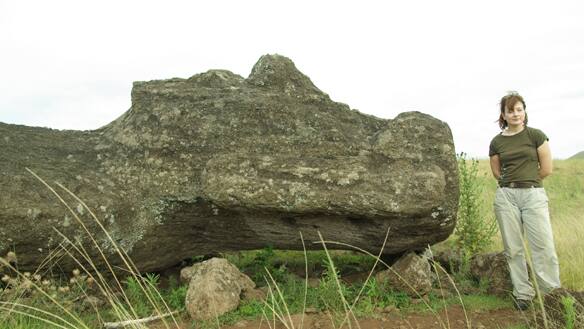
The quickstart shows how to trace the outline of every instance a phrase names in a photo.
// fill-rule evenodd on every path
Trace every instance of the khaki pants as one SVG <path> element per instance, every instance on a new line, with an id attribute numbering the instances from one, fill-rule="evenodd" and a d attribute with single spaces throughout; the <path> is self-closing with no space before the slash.
<path id="1" fill-rule="evenodd" d="M 555 250 L 548 208 L 548 199 L 544 188 L 498 188 L 495 195 L 494 208 L 502 237 L 513 286 L 513 295 L 518 299 L 530 300 L 535 296 L 535 292 L 529 280 L 524 248 L 522 237 L 525 237 L 530 249 L 535 276 L 540 290 L 544 294 L 555 288 L 560 287 L 559 270 L 559 264 Z"/>

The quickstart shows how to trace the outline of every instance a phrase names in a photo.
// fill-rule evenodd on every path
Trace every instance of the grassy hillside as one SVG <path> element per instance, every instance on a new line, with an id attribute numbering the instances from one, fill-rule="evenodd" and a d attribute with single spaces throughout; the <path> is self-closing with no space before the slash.
<path id="1" fill-rule="evenodd" d="M 544 181 L 544 186 L 548 195 L 552 223 L 557 251 L 560 262 L 561 279 L 564 286 L 579 290 L 584 290 L 584 242 L 584 161 L 568 159 L 569 160 L 554 160 L 554 173 Z M 483 199 L 487 205 L 486 209 L 492 210 L 492 206 L 496 184 L 490 172 L 488 160 L 480 160 L 480 166 L 481 176 L 485 187 Z M 502 242 L 498 234 L 492 247 L 492 251 L 499 251 L 503 250 Z"/>
<path id="2" fill-rule="evenodd" d="M 582 151 L 578 153 L 569 158 L 570 160 L 575 159 L 584 159 L 584 151 Z"/>

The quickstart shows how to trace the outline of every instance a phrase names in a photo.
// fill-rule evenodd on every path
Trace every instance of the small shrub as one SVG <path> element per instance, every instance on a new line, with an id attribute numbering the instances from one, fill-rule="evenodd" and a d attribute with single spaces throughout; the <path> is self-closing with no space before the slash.
<path id="1" fill-rule="evenodd" d="M 258 317 L 262 315 L 262 310 L 264 309 L 264 305 L 261 302 L 254 300 L 250 301 L 243 302 L 239 307 L 238 306 L 237 313 L 242 317 L 247 318 L 251 318 Z"/>
<path id="2" fill-rule="evenodd" d="M 564 310 L 564 314 L 565 326 L 566 329 L 573 329 L 576 327 L 574 327 L 576 320 L 576 315 L 575 306 L 574 308 L 575 301 L 572 297 L 568 296 L 563 296 L 561 302 L 563 306 Z"/>
<path id="3" fill-rule="evenodd" d="M 348 291 L 346 286 L 341 283 L 340 290 L 337 284 L 337 281 L 340 277 L 339 273 L 332 264 L 325 260 L 326 269 L 323 274 L 318 287 L 319 307 L 323 310 L 329 310 L 336 314 L 340 314 L 344 313 L 344 309 L 343 298 L 339 295 L 342 293 L 344 297 L 348 297 Z"/>
<path id="4" fill-rule="evenodd" d="M 126 293 L 131 304 L 136 313 L 141 316 L 145 316 L 150 310 L 145 299 L 144 293 L 141 288 L 139 283 L 134 277 L 130 277 L 125 281 L 126 289 Z"/>
<path id="5" fill-rule="evenodd" d="M 456 245 L 463 255 L 463 263 L 468 261 L 471 256 L 485 250 L 491 243 L 492 238 L 497 232 L 497 224 L 492 215 L 488 215 L 491 211 L 486 210 L 482 197 L 484 185 L 478 174 L 478 160 L 474 159 L 467 159 L 465 153 L 461 153 L 458 157 L 459 180 L 460 192 L 457 224 L 455 229 Z"/>
<path id="6" fill-rule="evenodd" d="M 169 286 L 166 292 L 165 296 L 165 300 L 172 309 L 185 309 L 185 300 L 188 289 L 188 285 L 180 285 L 174 277 L 170 277 L 169 282 Z"/>
<path id="7" fill-rule="evenodd" d="M 381 306 L 382 301 L 385 294 L 377 283 L 376 278 L 370 278 L 370 280 L 366 282 L 363 291 L 363 295 L 360 299 L 358 304 L 358 308 L 360 312 L 367 314 L 374 313 L 376 308 Z"/>
<path id="8" fill-rule="evenodd" d="M 288 273 L 285 264 L 275 265 L 276 255 L 276 251 L 270 246 L 268 246 L 256 252 L 251 262 L 243 266 L 242 271 L 247 273 L 251 273 L 251 279 L 259 286 L 265 285 L 265 280 L 266 270 L 269 271 L 276 282 L 284 282 Z"/>
<path id="9" fill-rule="evenodd" d="M 406 308 L 410 306 L 412 302 L 411 298 L 407 293 L 399 291 L 390 291 L 385 298 L 386 300 L 387 305 L 392 305 L 396 307 L 397 308 Z"/>
<path id="10" fill-rule="evenodd" d="M 151 314 L 153 310 L 153 304 L 160 307 L 163 303 L 159 296 L 152 292 L 158 288 L 160 278 L 159 274 L 147 273 L 142 277 L 129 277 L 124 281 L 126 294 L 133 308 L 138 315 L 143 317 Z"/>

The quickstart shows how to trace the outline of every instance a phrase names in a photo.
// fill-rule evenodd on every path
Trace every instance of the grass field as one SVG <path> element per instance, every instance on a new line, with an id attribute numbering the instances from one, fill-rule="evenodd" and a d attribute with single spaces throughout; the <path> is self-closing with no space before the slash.
<path id="1" fill-rule="evenodd" d="M 584 290 L 584 240 L 584 159 L 571 159 L 569 160 L 554 160 L 553 174 L 544 180 L 544 186 L 548 195 L 551 218 L 556 247 L 560 263 L 561 278 L 563 286 L 578 290 Z M 492 177 L 488 160 L 479 160 L 479 170 L 481 177 L 481 181 L 484 186 L 483 195 L 484 204 L 487 211 L 486 218 L 492 215 L 492 205 L 496 188 L 496 182 Z M 500 235 L 496 235 L 491 251 L 503 251 Z"/>

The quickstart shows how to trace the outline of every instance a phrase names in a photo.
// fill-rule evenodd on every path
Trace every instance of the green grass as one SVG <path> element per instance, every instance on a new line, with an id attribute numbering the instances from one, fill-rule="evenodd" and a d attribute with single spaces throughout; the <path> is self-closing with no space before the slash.
<path id="1" fill-rule="evenodd" d="M 291 271 L 303 277 L 305 269 L 305 256 L 303 251 L 289 250 L 274 250 L 271 246 L 260 250 L 256 250 L 226 253 L 223 256 L 237 267 L 243 272 L 249 275 L 256 284 L 263 287 L 266 283 L 264 279 L 265 273 L 264 268 L 267 268 L 276 279 L 282 279 L 284 274 Z M 336 266 L 342 269 L 344 274 L 368 271 L 374 265 L 374 259 L 356 252 L 346 251 L 330 251 Z M 320 273 L 325 270 L 326 266 L 324 260 L 326 257 L 324 251 L 310 251 L 306 253 L 308 269 L 308 273 Z"/>
<path id="2" fill-rule="evenodd" d="M 390 307 L 404 313 L 435 313 L 450 305 L 461 304 L 457 295 L 444 299 L 432 292 L 427 299 L 427 304 L 417 302 L 403 292 L 393 291 L 387 283 L 377 282 L 374 277 L 365 283 L 357 281 L 352 284 L 342 282 L 338 288 L 335 277 L 343 279 L 343 273 L 352 273 L 355 269 L 356 264 L 367 264 L 372 268 L 371 256 L 347 251 L 339 251 L 331 252 L 331 258 L 336 270 L 332 269 L 324 252 L 320 251 L 307 252 L 308 267 L 313 268 L 320 278 L 316 286 L 307 288 L 306 305 L 304 303 L 305 283 L 303 277 L 290 271 L 298 272 L 300 268 L 304 269 L 306 265 L 299 262 L 298 252 L 281 251 L 268 248 L 262 250 L 235 253 L 225 255 L 244 269 L 254 269 L 260 263 L 270 270 L 276 270 L 281 272 L 276 282 L 284 297 L 284 301 L 291 313 L 301 313 L 305 307 L 313 308 L 318 311 L 329 311 L 337 325 L 343 321 L 345 313 L 339 293 L 351 304 L 361 291 L 360 297 L 352 312 L 359 318 L 365 317 L 374 318 L 381 316 L 380 310 Z M 218 323 L 222 325 L 235 323 L 242 320 L 250 320 L 272 315 L 263 302 L 257 301 L 244 301 L 239 308 L 214 320 L 196 323 L 196 328 L 216 328 Z M 168 289 L 160 289 L 159 276 L 152 274 L 145 274 L 144 281 L 157 288 L 164 300 L 175 309 L 183 309 L 187 285 L 179 284 L 173 279 L 169 280 Z M 511 307 L 511 301 L 491 296 L 477 295 L 462 295 L 462 301 L 469 312 L 479 310 L 483 311 L 507 307 Z M 126 293 L 138 316 L 148 316 L 152 311 L 147 302 L 143 291 L 132 276 L 121 281 Z M 0 322 L 0 329 L 17 328 L 53 328 L 43 323 L 24 316 L 12 316 L 8 319 Z M 89 327 L 98 327 L 100 323 L 92 310 L 84 310 L 77 309 L 76 312 Z M 116 314 L 106 307 L 102 310 L 101 315 L 106 321 L 116 321 Z M 45 309 L 58 314 L 59 308 L 43 302 Z M 37 306 L 42 300 L 37 300 Z"/>
<path id="3" fill-rule="evenodd" d="M 445 299 L 430 293 L 428 300 L 428 306 L 422 303 L 415 303 L 412 298 L 401 292 L 391 291 L 387 286 L 382 289 L 366 289 L 364 294 L 356 305 L 354 312 L 358 318 L 376 318 L 382 316 L 380 311 L 389 306 L 403 314 L 428 314 L 441 311 L 446 307 L 460 304 L 460 299 L 456 296 Z M 340 317 L 344 315 L 341 305 L 336 305 L 332 302 L 340 300 L 338 291 L 322 283 L 319 287 L 308 288 L 307 307 L 313 308 L 319 311 L 327 311 Z M 487 295 L 475 294 L 473 295 L 463 295 L 462 300 L 468 312 L 493 310 L 505 308 L 512 308 L 512 300 Z M 241 320 L 256 319 L 262 317 L 262 310 L 265 310 L 263 304 L 255 302 L 246 302 L 236 310 L 218 318 L 220 325 L 233 324 Z M 280 285 L 291 313 L 301 313 L 303 308 L 302 302 L 303 298 L 303 288 L 298 287 L 304 283 L 299 281 L 297 282 L 285 282 Z M 342 290 L 350 304 L 356 296 L 357 292 L 361 287 L 360 285 L 350 286 L 345 285 Z M 210 321 L 207 325 L 216 325 L 215 321 Z M 268 319 L 272 316 L 271 312 L 267 312 Z"/>
<path id="4" fill-rule="evenodd" d="M 463 295 L 462 298 L 464 304 L 467 309 L 477 311 L 485 311 L 494 310 L 513 307 L 513 303 L 511 299 L 506 299 L 490 295 Z"/>
<path id="5" fill-rule="evenodd" d="M 360 291 L 364 288 L 353 311 L 356 316 L 373 318 L 381 316 L 381 310 L 390 307 L 404 313 L 436 313 L 448 306 L 461 304 L 459 296 L 452 296 L 445 299 L 433 292 L 428 295 L 426 304 L 413 299 L 403 292 L 393 291 L 387 283 L 381 283 L 372 278 L 363 286 L 362 282 L 348 284 L 341 281 L 341 289 L 337 287 L 329 268 L 325 271 L 317 287 L 308 287 L 307 292 L 306 305 L 303 304 L 305 284 L 303 279 L 288 272 L 286 268 L 287 275 L 282 276 L 277 283 L 283 294 L 287 307 L 291 313 L 301 313 L 304 306 L 320 311 L 327 311 L 339 318 L 345 316 L 340 296 L 341 292 L 349 304 L 353 303 Z M 485 311 L 512 307 L 512 300 L 480 294 L 461 295 L 462 301 L 469 312 L 476 311 Z M 240 320 L 258 318 L 262 316 L 262 310 L 266 311 L 259 302 L 247 302 L 237 310 L 226 314 L 218 318 L 220 325 L 235 323 Z M 254 268 L 249 260 L 254 259 L 257 253 L 270 253 L 271 257 L 261 260 L 271 264 L 277 257 L 276 265 L 283 261 L 290 265 L 297 256 L 295 253 L 284 252 L 276 250 L 268 251 L 251 251 L 238 253 L 237 259 L 246 262 L 248 268 Z M 339 272 L 350 272 L 354 262 L 368 263 L 372 257 L 351 252 L 334 252 L 333 261 Z M 327 267 L 323 252 L 308 252 L 309 267 Z M 292 259 L 280 258 L 286 255 L 292 255 Z M 267 312 L 268 319 L 272 316 L 271 312 Z M 317 266 L 311 262 L 322 264 Z M 209 325 L 217 325 L 215 321 Z M 479 283 L 473 283 L 478 287 Z"/>

